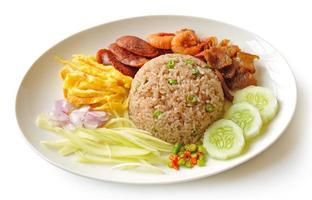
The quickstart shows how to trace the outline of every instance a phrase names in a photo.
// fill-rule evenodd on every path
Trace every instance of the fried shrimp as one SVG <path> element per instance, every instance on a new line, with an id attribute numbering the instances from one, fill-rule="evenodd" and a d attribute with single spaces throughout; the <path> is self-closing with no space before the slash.
<path id="1" fill-rule="evenodd" d="M 181 31 L 177 32 L 173 39 L 172 38 L 171 47 L 173 52 L 178 53 L 184 54 L 195 55 L 202 51 L 201 50 L 203 46 L 199 39 L 193 30 L 189 29 L 182 29 Z"/>
<path id="2" fill-rule="evenodd" d="M 174 33 L 166 33 L 162 32 L 160 33 L 150 34 L 147 38 L 147 40 L 151 46 L 152 46 L 159 49 L 171 49 L 171 42 L 175 35 Z"/>

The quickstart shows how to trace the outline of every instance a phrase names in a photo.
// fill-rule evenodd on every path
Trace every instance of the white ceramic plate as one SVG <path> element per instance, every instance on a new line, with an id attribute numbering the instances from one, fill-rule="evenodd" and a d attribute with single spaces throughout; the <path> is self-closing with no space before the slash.
<path id="1" fill-rule="evenodd" d="M 73 173 L 92 178 L 108 181 L 142 184 L 155 183 L 167 183 L 187 181 L 213 175 L 224 171 L 234 167 L 254 157 L 265 150 L 279 138 L 289 123 L 295 110 L 296 102 L 296 87 L 295 80 L 289 66 L 283 57 L 268 43 L 254 34 L 240 28 L 230 25 L 212 20 L 194 17 L 178 16 L 148 16 L 121 20 L 101 25 L 78 33 L 62 41 L 54 46 L 46 52 L 33 64 L 23 80 L 19 89 L 16 101 L 16 112 L 18 123 L 26 139 L 31 145 L 40 155 L 51 163 L 61 168 Z M 53 134 L 37 128 L 34 123 L 36 116 L 40 113 L 49 111 L 53 104 L 54 100 L 62 98 L 62 82 L 58 75 L 61 65 L 55 61 L 54 56 L 59 56 L 70 59 L 72 54 L 80 53 L 94 55 L 98 49 L 105 47 L 112 42 L 118 37 L 124 35 L 136 35 L 140 37 L 145 38 L 147 34 L 158 32 L 172 32 L 186 27 L 194 29 L 201 36 L 215 35 L 219 38 L 228 38 L 241 47 L 245 51 L 259 55 L 262 58 L 257 63 L 257 77 L 261 85 L 272 89 L 275 93 L 279 101 L 280 108 L 277 115 L 270 125 L 265 134 L 253 143 L 245 154 L 237 158 L 227 161 L 220 161 L 209 159 L 206 167 L 197 167 L 191 170 L 187 169 L 178 171 L 166 169 L 167 174 L 163 175 L 137 172 L 133 171 L 111 171 L 109 166 L 81 164 L 76 162 L 73 157 L 62 157 L 55 152 L 44 148 L 40 145 L 40 141 L 57 138 Z"/>

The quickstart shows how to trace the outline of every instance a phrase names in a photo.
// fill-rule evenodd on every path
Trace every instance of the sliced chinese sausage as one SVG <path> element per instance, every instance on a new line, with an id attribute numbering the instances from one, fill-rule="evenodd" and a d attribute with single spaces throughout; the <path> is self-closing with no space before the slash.
<path id="1" fill-rule="evenodd" d="M 136 69 L 129 66 L 127 66 L 123 64 L 116 59 L 111 51 L 106 49 L 101 49 L 97 52 L 96 57 L 96 59 L 99 63 L 107 65 L 112 65 L 112 66 L 123 74 L 127 76 L 129 76 L 134 77 L 137 71 Z"/>
<path id="2" fill-rule="evenodd" d="M 106 65 L 111 65 L 110 58 L 110 51 L 105 49 L 101 49 L 97 51 L 96 55 L 96 59 L 98 63 Z"/>
<path id="3" fill-rule="evenodd" d="M 121 47 L 135 54 L 146 57 L 152 58 L 157 56 L 158 54 L 158 53 L 157 49 L 153 47 L 147 42 L 135 36 L 125 36 L 121 37 L 116 40 L 116 44 L 120 47 Z"/>
<path id="4" fill-rule="evenodd" d="M 140 67 L 144 65 L 148 60 L 147 58 L 134 54 L 120 47 L 115 43 L 108 45 L 108 48 L 115 56 L 117 60 L 126 65 L 128 65 L 134 67 Z"/>

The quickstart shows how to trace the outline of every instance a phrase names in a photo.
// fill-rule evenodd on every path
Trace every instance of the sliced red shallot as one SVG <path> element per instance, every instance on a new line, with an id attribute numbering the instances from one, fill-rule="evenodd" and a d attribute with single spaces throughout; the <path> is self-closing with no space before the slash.
<path id="1" fill-rule="evenodd" d="M 83 127 L 91 129 L 94 129 L 99 127 L 109 120 L 109 116 L 106 112 L 102 111 L 92 111 L 88 110 L 91 108 L 88 106 L 84 106 L 79 109 L 75 110 L 74 111 L 70 113 L 70 119 L 71 123 L 77 127 Z"/>
<path id="2" fill-rule="evenodd" d="M 102 126 L 106 122 L 109 120 L 109 116 L 106 112 L 100 111 L 90 111 L 85 114 L 83 124 L 85 128 L 88 128 L 93 129 Z"/>
<path id="3" fill-rule="evenodd" d="M 75 107 L 66 101 L 64 100 L 57 100 L 55 102 L 53 110 L 49 113 L 49 121 L 55 126 L 61 127 L 68 130 L 74 130 L 75 128 L 79 128 L 86 127 L 84 128 L 94 129 L 99 127 L 105 124 L 109 119 L 109 114 L 103 111 L 92 111 L 90 110 L 90 106 L 85 106 L 78 108 L 80 109 L 75 109 Z"/>
<path id="4" fill-rule="evenodd" d="M 71 104 L 68 102 L 64 100 L 56 100 L 54 104 L 54 111 L 60 112 L 64 112 L 64 113 L 68 114 L 73 110 L 76 108 Z"/>
<path id="5" fill-rule="evenodd" d="M 66 113 L 59 111 L 54 110 L 50 112 L 48 116 L 49 121 L 55 126 L 63 127 L 65 125 L 70 122 L 69 117 Z"/>
<path id="6" fill-rule="evenodd" d="M 69 113 L 74 109 L 74 106 L 64 100 L 59 100 L 55 101 L 53 109 L 49 114 L 49 119 L 53 124 L 53 125 L 62 127 L 70 122 L 68 114 Z"/>
<path id="7" fill-rule="evenodd" d="M 71 112 L 69 116 L 70 122 L 75 126 L 81 128 L 83 127 L 83 121 L 86 114 L 89 111 L 90 107 L 88 106 L 84 106 L 80 108 Z"/>

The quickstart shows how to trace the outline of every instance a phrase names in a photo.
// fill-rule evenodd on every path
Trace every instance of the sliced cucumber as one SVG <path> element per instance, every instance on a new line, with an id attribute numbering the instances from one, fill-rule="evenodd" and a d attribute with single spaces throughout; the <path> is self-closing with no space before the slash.
<path id="1" fill-rule="evenodd" d="M 257 108 L 249 103 L 245 102 L 240 102 L 242 103 L 238 103 L 231 106 L 225 115 L 225 118 L 231 120 L 241 127 L 243 130 L 246 139 L 250 139 L 258 135 L 262 126 L 262 120 L 259 112 Z"/>
<path id="2" fill-rule="evenodd" d="M 217 159 L 223 159 L 221 160 L 229 159 L 238 155 L 241 153 L 245 145 L 245 141 L 242 129 L 236 124 L 232 120 L 222 119 L 213 123 L 205 132 L 204 137 L 203 144 L 210 156 Z"/>
<path id="3" fill-rule="evenodd" d="M 249 86 L 235 93 L 234 98 L 234 103 L 245 102 L 251 103 L 253 105 L 259 110 L 262 119 L 264 123 L 267 123 L 273 119 L 277 112 L 278 108 L 278 103 L 276 98 L 272 92 L 272 91 L 266 88 L 257 86 Z"/>

